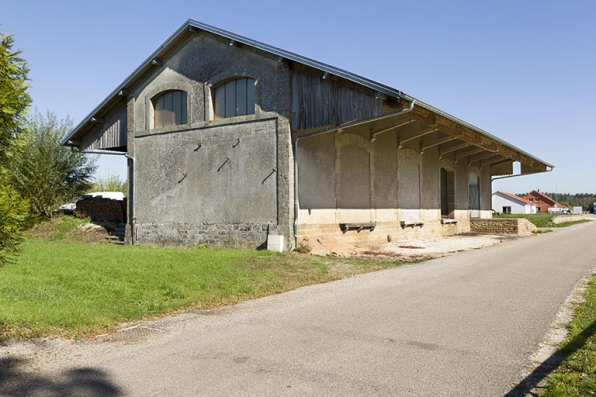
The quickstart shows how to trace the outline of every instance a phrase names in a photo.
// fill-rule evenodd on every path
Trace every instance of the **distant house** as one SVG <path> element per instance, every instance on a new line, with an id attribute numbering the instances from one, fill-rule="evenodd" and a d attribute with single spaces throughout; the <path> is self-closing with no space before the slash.
<path id="1" fill-rule="evenodd" d="M 493 211 L 499 213 L 522 214 L 535 214 L 537 211 L 537 206 L 525 199 L 513 194 L 499 191 L 492 194 L 492 207 Z"/>
<path id="2" fill-rule="evenodd" d="M 542 193 L 538 190 L 533 190 L 522 198 L 525 199 L 536 206 L 538 213 L 548 213 L 550 209 L 564 208 L 568 208 L 568 207 L 557 202 L 550 197 Z"/>

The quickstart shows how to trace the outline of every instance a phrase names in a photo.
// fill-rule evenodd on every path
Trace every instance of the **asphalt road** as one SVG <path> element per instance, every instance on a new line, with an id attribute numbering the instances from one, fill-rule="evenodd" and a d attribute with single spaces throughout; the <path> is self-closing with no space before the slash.
<path id="1" fill-rule="evenodd" d="M 288 293 L 249 302 L 215 314 L 193 313 L 156 322 L 151 337 L 135 342 L 107 342 L 94 347 L 84 343 L 64 350 L 68 356 L 52 375 L 45 375 L 43 367 L 33 379 L 69 393 L 63 395 L 214 396 L 502 396 L 521 380 L 523 371 L 531 362 L 531 356 L 552 322 L 559 307 L 584 275 L 596 269 L 596 222 L 589 222 L 535 237 L 505 242 L 495 246 L 426 262 L 354 277 L 337 282 L 304 288 Z M 27 384 L 25 374 L 9 373 L 3 385 Z M 53 395 L 49 387 L 21 392 L 28 396 L 44 390 Z"/>

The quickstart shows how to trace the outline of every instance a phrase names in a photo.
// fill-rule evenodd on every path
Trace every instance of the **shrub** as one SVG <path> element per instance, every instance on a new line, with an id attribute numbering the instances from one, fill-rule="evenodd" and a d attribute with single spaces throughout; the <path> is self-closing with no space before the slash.
<path id="1" fill-rule="evenodd" d="M 18 252 L 18 244 L 24 239 L 23 230 L 27 223 L 29 210 L 29 206 L 27 201 L 21 199 L 20 197 L 13 189 L 1 182 L 0 183 L 0 265 L 7 263 L 11 258 L 12 254 Z"/>

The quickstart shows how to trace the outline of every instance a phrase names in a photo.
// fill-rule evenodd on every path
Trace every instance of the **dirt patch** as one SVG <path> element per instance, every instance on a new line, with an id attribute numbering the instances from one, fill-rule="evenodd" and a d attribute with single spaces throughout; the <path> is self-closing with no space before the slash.
<path id="1" fill-rule="evenodd" d="M 437 257 L 464 251 L 486 247 L 498 244 L 511 238 L 495 235 L 457 235 L 445 237 L 429 239 L 422 239 L 411 241 L 406 245 L 395 243 L 388 243 L 378 248 L 379 252 L 401 255 L 408 257 L 423 255 L 427 257 Z"/>
<path id="2" fill-rule="evenodd" d="M 392 242 L 378 246 L 369 246 L 357 244 L 352 244 L 330 237 L 321 236 L 303 240 L 302 244 L 308 246 L 312 254 L 319 255 L 331 255 L 344 257 L 355 256 L 379 256 L 398 259 L 423 259 L 437 257 L 445 255 L 494 245 L 513 238 L 495 235 L 462 234 L 454 236 L 421 239 L 397 242 Z"/>
<path id="3" fill-rule="evenodd" d="M 79 226 L 70 233 L 65 239 L 65 241 L 73 242 L 96 243 L 105 243 L 107 242 L 106 238 L 109 237 L 109 234 L 105 228 L 99 225 L 90 223 L 88 224 Z"/>
<path id="4" fill-rule="evenodd" d="M 109 234 L 106 228 L 100 225 L 88 222 L 90 220 L 79 219 L 68 216 L 59 216 L 42 222 L 32 227 L 26 233 L 29 240 L 46 240 L 72 242 L 93 243 L 104 243 L 108 242 L 107 238 Z"/>

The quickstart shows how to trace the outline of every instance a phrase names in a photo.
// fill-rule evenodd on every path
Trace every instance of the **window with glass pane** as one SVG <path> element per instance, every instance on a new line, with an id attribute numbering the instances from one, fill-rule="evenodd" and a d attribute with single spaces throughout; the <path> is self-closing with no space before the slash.
<path id="1" fill-rule="evenodd" d="M 255 80 L 251 78 L 238 78 L 221 84 L 215 87 L 213 91 L 214 101 L 214 110 L 215 118 L 226 118 L 247 115 L 255 113 Z"/>
<path id="2" fill-rule="evenodd" d="M 154 113 L 154 124 L 153 128 L 161 128 L 179 125 L 187 124 L 187 94 L 185 91 L 176 90 L 165 92 L 153 99 Z"/>

